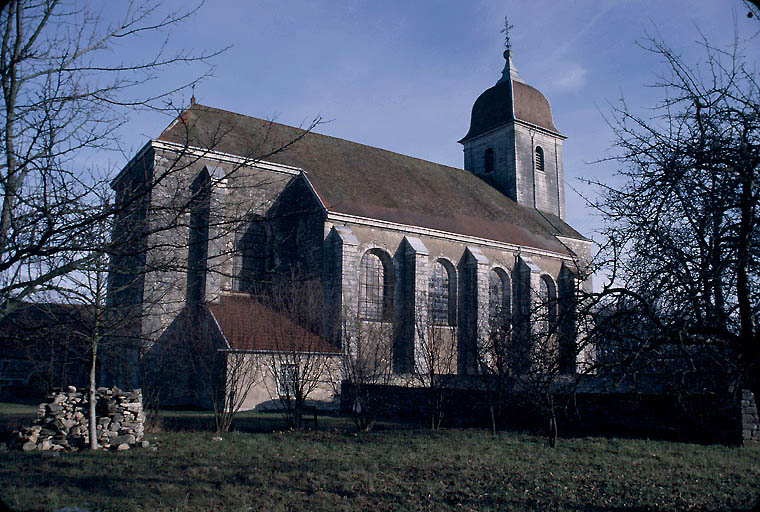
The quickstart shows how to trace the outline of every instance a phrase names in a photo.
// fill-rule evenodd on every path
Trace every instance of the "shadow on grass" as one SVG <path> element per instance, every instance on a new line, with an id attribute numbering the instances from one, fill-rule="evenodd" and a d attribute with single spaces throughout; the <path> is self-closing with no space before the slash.
<path id="1" fill-rule="evenodd" d="M 662 509 L 655 507 L 651 507 L 635 506 L 629 507 L 603 506 L 589 505 L 580 510 L 586 512 L 652 512 Z M 697 508 L 704 512 L 754 512 L 756 508 L 733 508 L 729 509 L 723 508 L 709 509 Z"/>
<path id="2" fill-rule="evenodd" d="M 159 415 L 161 429 L 168 432 L 194 432 L 201 431 L 212 432 L 216 430 L 213 413 L 209 411 L 176 411 L 162 410 Z M 233 421 L 229 431 L 236 432 L 262 434 L 290 430 L 287 419 L 283 413 L 273 411 L 261 412 L 247 411 L 238 414 Z M 335 430 L 349 432 L 358 432 L 352 417 L 335 412 L 323 412 L 318 415 L 316 424 L 311 416 L 304 418 L 304 430 Z M 371 430 L 375 432 L 419 429 L 420 425 L 416 422 L 389 418 L 379 420 Z"/>
<path id="3" fill-rule="evenodd" d="M 160 415 L 162 428 L 167 431 L 178 432 L 205 431 L 215 431 L 216 427 L 212 413 L 207 411 L 162 411 Z M 247 412 L 239 414 L 233 421 L 229 431 L 249 433 L 269 433 L 288 429 L 288 422 L 283 414 L 276 412 Z M 345 426 L 347 423 L 345 418 L 336 416 L 319 416 L 319 428 L 333 428 L 338 425 Z M 314 427 L 308 421 L 306 427 Z"/>

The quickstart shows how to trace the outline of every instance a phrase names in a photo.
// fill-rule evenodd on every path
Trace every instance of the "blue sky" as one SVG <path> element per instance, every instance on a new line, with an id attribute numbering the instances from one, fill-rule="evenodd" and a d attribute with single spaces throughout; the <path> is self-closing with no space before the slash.
<path id="1" fill-rule="evenodd" d="M 462 147 L 457 142 L 468 130 L 471 106 L 479 94 L 498 80 L 503 64 L 503 17 L 510 16 L 515 63 L 525 81 L 542 91 L 551 103 L 556 126 L 568 137 L 564 145 L 566 185 L 589 193 L 577 179 L 581 177 L 609 178 L 616 170 L 611 164 L 589 164 L 607 155 L 613 137 L 602 116 L 623 95 L 632 109 L 642 112 L 656 102 L 661 93 L 644 85 L 653 83 L 664 69 L 659 60 L 636 45 L 647 33 L 658 34 L 690 63 L 704 54 L 695 43 L 701 30 L 714 44 L 729 45 L 735 34 L 747 38 L 760 28 L 759 21 L 746 19 L 747 10 L 740 0 L 576 1 L 405 1 L 232 0 L 207 2 L 198 14 L 173 33 L 171 45 L 201 51 L 233 46 L 214 60 L 215 73 L 194 91 L 199 103 L 293 125 L 302 125 L 318 115 L 329 121 L 318 128 L 319 132 L 458 167 L 463 165 Z M 158 115 L 146 115 L 125 126 L 124 144 L 134 152 L 170 122 Z M 575 193 L 567 192 L 568 222 L 584 233 L 592 236 L 598 222 Z M 168 84 L 200 71 L 198 67 L 178 69 L 165 79 Z M 146 38 L 140 45 L 122 49 L 126 58 L 156 43 Z M 180 8 L 186 3 L 173 0 L 162 3 L 167 8 Z M 760 39 L 754 39 L 748 47 L 757 55 Z"/>

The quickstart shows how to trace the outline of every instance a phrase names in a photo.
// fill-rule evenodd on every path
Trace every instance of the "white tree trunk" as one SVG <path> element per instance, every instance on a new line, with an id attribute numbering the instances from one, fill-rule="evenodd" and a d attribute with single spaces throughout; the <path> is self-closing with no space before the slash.
<path id="1" fill-rule="evenodd" d="M 92 355 L 89 374 L 89 431 L 90 449 L 94 450 L 98 450 L 97 429 L 96 404 L 96 369 L 97 347 L 97 341 L 92 346 Z"/>

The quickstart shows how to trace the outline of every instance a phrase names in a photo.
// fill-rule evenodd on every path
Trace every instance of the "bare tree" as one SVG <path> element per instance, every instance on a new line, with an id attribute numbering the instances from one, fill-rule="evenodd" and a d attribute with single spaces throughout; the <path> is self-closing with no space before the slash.
<path id="1" fill-rule="evenodd" d="M 89 411 L 89 437 L 90 449 L 98 449 L 96 406 L 96 393 L 97 371 L 100 363 L 99 356 L 104 350 L 121 341 L 120 337 L 124 322 L 119 317 L 121 311 L 109 306 L 107 297 L 110 266 L 108 252 L 101 252 L 108 247 L 111 231 L 108 217 L 103 217 L 100 223 L 91 225 L 89 234 L 94 254 L 80 254 L 78 269 L 50 281 L 46 285 L 48 295 L 69 306 L 66 310 L 71 318 L 76 320 L 82 328 L 80 333 L 84 342 L 82 347 L 71 345 L 67 348 L 72 351 L 72 356 L 79 359 L 85 359 L 88 369 Z M 107 203 L 104 199 L 103 208 L 107 208 Z"/>
<path id="2" fill-rule="evenodd" d="M 56 388 L 64 388 L 70 385 L 81 387 L 86 383 L 86 365 L 82 365 L 81 354 L 85 352 L 85 334 L 87 330 L 86 319 L 71 311 L 68 305 L 48 302 L 25 303 L 3 320 L 1 326 L 4 344 L 11 353 L 5 356 L 17 359 L 2 368 L 2 379 L 8 382 L 9 391 L 17 396 L 28 395 L 36 398 L 50 393 Z"/>
<path id="3" fill-rule="evenodd" d="M 215 415 L 219 417 L 217 424 L 217 431 L 224 432 L 229 430 L 236 414 L 240 411 L 254 386 L 259 385 L 263 382 L 263 370 L 257 357 L 249 355 L 244 351 L 239 352 L 225 349 L 224 356 L 223 379 L 222 383 L 223 387 L 221 394 L 223 398 L 221 406 L 214 407 Z"/>
<path id="4" fill-rule="evenodd" d="M 51 0 L 40 1 L 12 0 L 0 9 L 0 84 L 2 88 L 2 125 L 0 175 L 2 194 L 0 221 L 0 316 L 4 316 L 47 284 L 103 254 L 107 248 L 94 249 L 89 229 L 115 213 L 113 201 L 110 208 L 102 209 L 97 192 L 110 177 L 83 163 L 96 151 L 119 150 L 118 131 L 135 111 L 164 108 L 172 95 L 191 84 L 178 84 L 168 89 L 152 89 L 146 97 L 147 86 L 175 65 L 205 61 L 211 54 L 194 55 L 182 50 L 171 53 L 168 45 L 158 45 L 156 51 L 137 60 L 113 63 L 113 56 L 124 43 L 148 34 L 165 35 L 198 10 L 162 13 L 160 2 L 132 1 L 119 6 L 122 12 L 113 16 L 114 22 L 106 22 L 93 10 L 75 1 Z"/>
<path id="5" fill-rule="evenodd" d="M 617 138 L 617 155 L 611 159 L 621 165 L 622 187 L 595 182 L 602 192 L 602 199 L 591 204 L 605 216 L 609 282 L 595 299 L 603 304 L 604 317 L 642 326 L 631 334 L 637 342 L 624 351 L 626 363 L 657 358 L 680 346 L 681 368 L 694 367 L 700 373 L 718 371 L 721 380 L 733 383 L 738 390 L 745 386 L 760 396 L 760 335 L 757 328 L 760 315 L 760 198 L 760 86 L 755 68 L 738 41 L 727 50 L 714 47 L 706 39 L 701 41 L 705 56 L 701 63 L 691 67 L 662 41 L 650 38 L 647 49 L 663 60 L 666 68 L 656 85 L 664 95 L 651 118 L 637 115 L 626 102 L 615 108 L 610 123 Z"/>
<path id="6" fill-rule="evenodd" d="M 340 350 L 328 343 L 322 335 L 322 291 L 317 282 L 300 278 L 296 273 L 273 284 L 270 294 L 258 297 L 263 307 L 259 325 L 255 335 L 260 341 L 256 344 L 266 348 L 258 351 L 259 360 L 268 376 L 264 381 L 271 398 L 277 400 L 290 426 L 296 429 L 303 428 L 304 409 L 311 398 L 326 399 L 335 390 L 331 378 L 335 376 L 340 365 Z"/>
<path id="7" fill-rule="evenodd" d="M 531 422 L 535 419 L 540 420 L 550 445 L 555 447 L 559 431 L 558 421 L 571 407 L 571 399 L 581 379 L 592 368 L 591 339 L 586 334 L 590 317 L 587 311 L 585 283 L 589 270 L 583 262 L 573 262 L 575 273 L 564 267 L 557 280 L 544 275 L 535 289 L 518 286 L 515 303 L 511 303 L 510 287 L 504 290 L 504 282 L 496 273 L 492 276 L 487 330 L 488 339 L 480 354 L 479 366 L 491 411 L 492 430 L 495 434 L 498 421 L 514 422 L 515 407 L 534 417 L 524 419 Z"/>
<path id="8" fill-rule="evenodd" d="M 67 348 L 75 359 L 86 360 L 88 371 L 89 405 L 89 430 L 90 448 L 97 449 L 96 387 L 104 370 L 108 373 L 134 373 L 133 360 L 124 354 L 139 350 L 139 340 L 132 335 L 132 327 L 140 318 L 141 311 L 113 301 L 109 295 L 134 286 L 134 281 L 143 279 L 143 275 L 133 273 L 131 268 L 120 268 L 114 264 L 114 256 L 133 252 L 134 248 L 128 246 L 125 240 L 114 236 L 112 215 L 98 216 L 99 222 L 91 224 L 88 233 L 91 249 L 73 254 L 79 261 L 76 269 L 46 283 L 44 295 L 69 308 L 62 309 L 81 327 L 77 330 L 84 344 L 69 344 Z M 101 202 L 100 211 L 110 210 L 110 193 L 102 188 L 96 191 Z M 162 301 L 161 289 L 143 298 L 157 304 Z"/>
<path id="9" fill-rule="evenodd" d="M 376 421 L 383 396 L 377 393 L 378 386 L 388 385 L 392 382 L 393 366 L 393 323 L 370 321 L 358 317 L 357 312 L 347 307 L 341 319 L 342 325 L 341 332 L 347 333 L 341 352 L 340 375 L 336 375 L 333 381 L 340 385 L 343 379 L 350 386 L 354 401 L 351 408 L 354 421 L 359 431 L 371 431 Z"/>
<path id="10" fill-rule="evenodd" d="M 89 394 L 89 440 L 91 449 L 98 449 L 97 433 L 96 398 L 96 376 L 98 365 L 98 354 L 108 336 L 117 336 L 113 330 L 116 311 L 110 311 L 107 306 L 108 260 L 108 254 L 100 253 L 94 257 L 85 259 L 77 271 L 67 275 L 65 287 L 56 291 L 63 292 L 62 297 L 65 301 L 79 305 L 86 313 L 90 317 L 89 328 L 86 334 L 88 346 L 89 364 L 88 388 Z M 101 235 L 108 235 L 101 231 Z"/>
<path id="11" fill-rule="evenodd" d="M 210 407 L 213 413 L 216 432 L 220 433 L 229 431 L 236 415 L 242 408 L 252 388 L 262 383 L 264 370 L 257 355 L 245 349 L 226 346 L 218 329 L 216 321 L 210 317 L 211 313 L 205 308 L 184 318 L 176 332 L 177 337 L 163 350 L 174 358 L 185 357 L 185 364 L 175 365 L 174 371 L 160 370 L 160 379 L 165 379 L 169 376 L 175 376 L 179 379 L 183 378 L 191 380 L 191 391 L 199 395 L 200 401 Z M 240 320 L 240 315 L 252 314 L 246 302 L 239 302 L 227 314 Z M 246 346 L 255 332 L 226 332 L 226 334 L 235 337 L 242 346 Z"/>
<path id="12" fill-rule="evenodd" d="M 507 290 L 508 296 L 505 301 L 503 284 L 495 280 L 490 285 L 488 327 L 487 325 L 488 338 L 479 354 L 479 367 L 484 377 L 484 388 L 487 395 L 493 435 L 497 430 L 497 422 L 501 417 L 509 403 L 512 392 L 515 370 L 512 365 L 514 356 L 513 351 L 517 341 L 514 331 L 513 315 L 511 309 L 511 289 Z"/>
<path id="13" fill-rule="evenodd" d="M 141 363 L 164 326 L 149 323 L 149 312 L 141 305 L 150 303 L 161 309 L 169 299 L 168 288 L 175 285 L 167 275 L 189 272 L 184 258 L 172 258 L 187 251 L 187 238 L 169 241 L 173 232 L 187 228 L 188 213 L 196 207 L 199 194 L 177 195 L 161 206 L 151 199 L 183 179 L 190 169 L 227 134 L 219 130 L 206 141 L 191 140 L 188 126 L 183 140 L 174 141 L 163 155 L 169 163 L 160 169 L 134 158 L 126 168 L 136 167 L 141 180 L 120 180 L 128 172 L 116 175 L 116 200 L 103 201 L 102 191 L 115 178 L 110 169 L 99 170 L 86 163 L 95 154 L 122 150 L 119 141 L 120 130 L 135 112 L 164 111 L 181 116 L 182 109 L 172 105 L 178 95 L 209 73 L 210 67 L 198 78 L 169 87 L 151 87 L 155 80 L 181 65 L 206 64 L 218 51 L 195 54 L 183 49 L 171 51 L 170 34 L 202 6 L 169 12 L 154 0 L 132 0 L 109 12 L 108 20 L 100 17 L 97 10 L 73 0 L 26 1 L 13 0 L 0 8 L 0 81 L 3 88 L 2 161 L 0 168 L 3 199 L 0 215 L 0 319 L 43 290 L 62 287 L 61 280 L 108 257 L 110 268 L 108 306 L 122 305 L 121 316 L 134 319 L 129 347 L 109 353 L 110 370 L 123 370 L 111 380 L 136 384 L 135 362 Z M 152 54 L 145 53 L 133 60 L 114 60 L 121 46 L 143 36 L 166 38 Z M 211 190 L 219 186 L 236 171 L 282 149 L 301 137 L 296 136 L 263 151 L 253 145 L 244 162 L 224 176 L 212 175 L 207 183 Z M 213 244 L 236 229 L 246 212 L 236 209 L 240 216 L 217 216 L 204 224 L 211 232 L 205 241 Z M 160 274 L 165 291 L 154 287 L 148 294 L 141 292 L 141 280 Z M 114 221 L 112 239 L 104 240 L 91 236 L 98 225 Z M 204 267 L 225 274 L 218 261 L 231 256 L 229 250 Z M 200 156 L 187 148 L 191 142 L 201 146 Z M 159 395 L 148 390 L 156 404 Z"/>
<path id="14" fill-rule="evenodd" d="M 435 430 L 439 429 L 444 418 L 446 410 L 451 398 L 452 385 L 451 376 L 457 373 L 457 327 L 453 325 L 455 319 L 449 316 L 450 309 L 438 319 L 433 312 L 434 304 L 426 291 L 418 293 L 416 303 L 422 305 L 414 309 L 414 362 L 409 375 L 410 385 L 424 390 L 430 429 Z"/>

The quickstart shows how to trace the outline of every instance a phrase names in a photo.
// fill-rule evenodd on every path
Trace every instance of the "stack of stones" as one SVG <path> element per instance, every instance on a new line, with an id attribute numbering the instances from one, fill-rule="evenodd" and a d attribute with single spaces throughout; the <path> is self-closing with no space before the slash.
<path id="1" fill-rule="evenodd" d="M 89 394 L 71 386 L 65 391 L 51 394 L 47 403 L 40 404 L 37 418 L 31 426 L 24 428 L 11 439 L 12 445 L 25 451 L 36 450 L 73 451 L 89 446 Z M 140 389 L 127 392 L 116 388 L 98 388 L 96 394 L 97 440 L 100 447 L 121 450 L 125 450 L 138 443 L 147 448 L 147 441 L 142 441 L 145 419 L 142 408 L 142 397 Z"/>
<path id="2" fill-rule="evenodd" d="M 760 418 L 758 415 L 757 403 L 752 392 L 744 388 L 742 393 L 741 402 L 742 436 L 744 443 L 752 442 L 755 443 L 760 442 Z"/>

